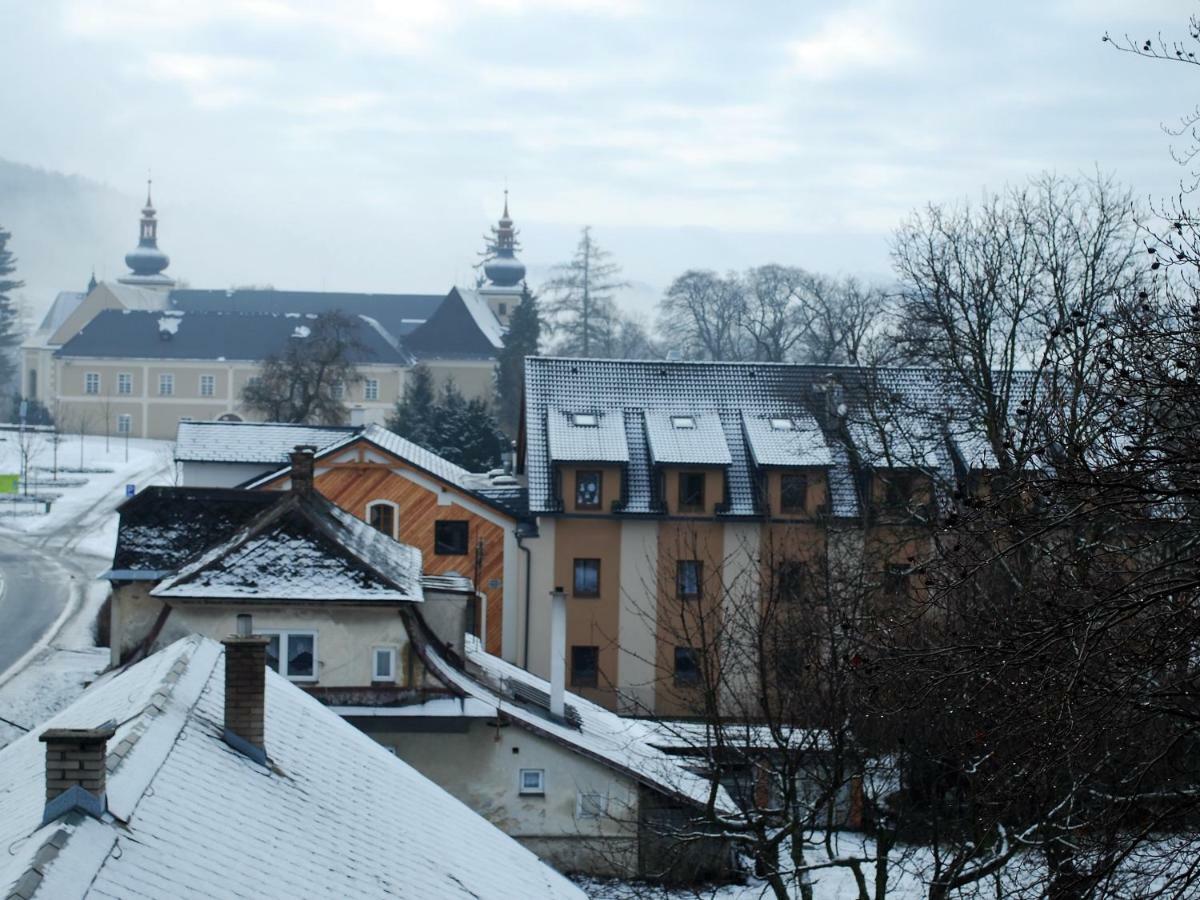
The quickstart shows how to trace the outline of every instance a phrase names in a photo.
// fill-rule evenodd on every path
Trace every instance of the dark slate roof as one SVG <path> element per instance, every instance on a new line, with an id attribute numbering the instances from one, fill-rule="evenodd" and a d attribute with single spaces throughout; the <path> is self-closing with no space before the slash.
<path id="1" fill-rule="evenodd" d="M 190 312 L 237 312 L 281 314 L 286 313 L 319 314 L 334 309 L 348 314 L 366 316 L 375 320 L 394 337 L 401 338 L 430 318 L 446 296 L 438 294 L 379 294 L 252 289 L 220 290 L 176 289 L 170 292 L 169 304 L 174 308 Z"/>
<path id="2" fill-rule="evenodd" d="M 503 334 L 501 326 L 485 300 L 474 291 L 454 288 L 425 323 L 405 336 L 403 340 L 404 346 L 419 359 L 493 359 L 503 346 Z"/>
<path id="3" fill-rule="evenodd" d="M 420 550 L 396 541 L 331 503 L 318 493 L 305 494 L 282 493 L 278 502 L 260 512 L 227 540 L 203 552 L 152 591 L 153 596 L 177 599 L 214 600 L 306 601 L 372 603 L 418 602 L 423 599 Z"/>
<path id="4" fill-rule="evenodd" d="M 829 472 L 832 515 L 843 517 L 859 516 L 861 476 L 871 468 L 918 468 L 952 482 L 956 467 L 982 458 L 982 430 L 970 421 L 971 404 L 954 387 L 946 373 L 926 368 L 867 369 L 854 367 L 747 363 L 596 360 L 530 357 L 526 359 L 523 443 L 531 513 L 557 512 L 560 505 L 553 492 L 555 463 L 579 461 L 575 451 L 557 460 L 555 448 L 576 448 L 580 443 L 560 431 L 584 428 L 573 425 L 571 413 L 582 412 L 625 421 L 627 513 L 659 514 L 653 493 L 655 452 L 668 445 L 671 459 L 690 464 L 720 464 L 727 470 L 728 516 L 754 516 L 762 513 L 753 485 L 759 465 L 820 466 Z M 793 441 L 769 440 L 760 422 L 773 418 L 790 419 L 800 433 Z M 668 441 L 663 440 L 672 416 L 694 416 L 698 428 L 671 432 Z"/>
<path id="5" fill-rule="evenodd" d="M 257 492 L 223 488 L 169 487 L 156 486 L 145 489 L 119 506 L 119 527 L 111 577 L 121 580 L 140 577 L 155 578 L 175 570 L 193 556 L 227 539 L 257 515 L 279 501 L 282 495 L 277 492 Z"/>
<path id="6" fill-rule="evenodd" d="M 259 361 L 274 351 L 282 350 L 289 340 L 304 340 L 316 318 L 298 314 L 207 313 L 158 312 L 135 310 L 104 310 L 99 313 L 79 332 L 55 352 L 57 356 L 73 357 Z M 407 355 L 393 346 L 386 336 L 369 322 L 359 318 L 358 336 L 366 351 L 355 355 L 354 362 L 405 365 L 410 361 Z"/>

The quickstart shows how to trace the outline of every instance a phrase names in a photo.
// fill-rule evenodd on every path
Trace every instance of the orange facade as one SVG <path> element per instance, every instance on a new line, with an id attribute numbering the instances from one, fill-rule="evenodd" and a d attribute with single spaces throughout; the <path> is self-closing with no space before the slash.
<path id="1" fill-rule="evenodd" d="M 314 484 L 319 492 L 342 509 L 370 523 L 370 507 L 381 502 L 393 505 L 392 523 L 396 540 L 421 550 L 424 575 L 456 573 L 470 578 L 484 598 L 485 611 L 482 637 L 488 652 L 500 656 L 503 620 L 504 528 L 470 508 L 484 505 L 484 501 L 417 468 L 407 462 L 364 441 L 339 450 L 334 458 L 318 459 Z M 440 552 L 435 541 L 438 522 L 466 522 L 465 554 Z M 266 489 L 281 489 L 288 483 L 286 474 L 262 487 Z"/>

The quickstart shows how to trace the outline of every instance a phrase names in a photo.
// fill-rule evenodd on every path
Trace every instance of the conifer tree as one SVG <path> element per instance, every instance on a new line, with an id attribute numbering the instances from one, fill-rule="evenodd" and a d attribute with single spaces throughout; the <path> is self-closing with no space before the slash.
<path id="1" fill-rule="evenodd" d="M 461 467 L 473 471 L 485 471 L 496 466 L 505 447 L 505 441 L 486 401 L 479 398 L 467 400 L 452 379 L 448 379 L 439 391 L 435 389 L 432 372 L 425 365 L 418 365 L 413 369 L 403 395 L 386 425 L 389 430 Z"/>
<path id="2" fill-rule="evenodd" d="M 590 226 L 584 226 L 572 261 L 553 267 L 554 276 L 544 286 L 550 295 L 546 308 L 550 328 L 559 338 L 555 351 L 560 354 L 592 357 L 613 355 L 622 319 L 614 303 L 614 292 L 629 286 L 620 277 L 621 269 L 609 252 L 600 248 L 592 238 Z"/>
<path id="3" fill-rule="evenodd" d="M 23 281 L 8 278 L 16 269 L 16 259 L 7 246 L 11 233 L 0 227 L 0 390 L 12 384 L 17 370 L 13 352 L 19 345 L 21 337 L 18 312 L 10 293 L 23 287 Z"/>
<path id="4" fill-rule="evenodd" d="M 542 325 L 537 298 L 526 288 L 519 303 L 512 313 L 503 348 L 499 353 L 495 375 L 496 381 L 496 398 L 499 424 L 506 435 L 514 440 L 518 431 L 523 387 L 524 357 L 538 355 Z"/>

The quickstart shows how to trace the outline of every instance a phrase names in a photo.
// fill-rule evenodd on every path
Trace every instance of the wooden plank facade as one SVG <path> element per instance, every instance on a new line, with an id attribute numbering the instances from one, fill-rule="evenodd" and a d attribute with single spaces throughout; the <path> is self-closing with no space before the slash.
<path id="1" fill-rule="evenodd" d="M 485 502 L 362 439 L 316 462 L 314 484 L 319 492 L 342 509 L 370 523 L 369 508 L 380 501 L 394 506 L 394 538 L 421 550 L 424 575 L 456 573 L 471 579 L 484 598 L 481 633 L 488 653 L 500 656 L 504 611 L 504 571 L 505 531 L 515 528 L 515 521 L 488 506 L 488 517 L 476 512 Z M 437 522 L 467 522 L 466 554 L 439 553 L 435 541 Z M 284 489 L 290 484 L 287 474 L 261 486 L 263 490 Z"/>

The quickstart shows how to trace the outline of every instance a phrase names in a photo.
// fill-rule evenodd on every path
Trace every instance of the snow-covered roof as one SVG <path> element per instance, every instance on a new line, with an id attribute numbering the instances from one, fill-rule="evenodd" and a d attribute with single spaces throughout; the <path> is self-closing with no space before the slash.
<path id="1" fill-rule="evenodd" d="M 518 485 L 497 484 L 485 473 L 473 473 L 377 424 L 371 424 L 323 447 L 315 454 L 318 460 L 339 452 L 359 440 L 366 440 L 382 450 L 432 475 L 446 483 L 476 496 L 487 503 L 514 517 L 521 517 L 527 510 L 525 489 Z M 261 487 L 285 476 L 290 470 L 290 465 L 280 468 L 244 485 L 249 488 Z"/>
<path id="2" fill-rule="evenodd" d="M 626 462 L 630 459 L 623 417 L 620 410 L 605 410 L 588 407 L 574 410 L 547 409 L 547 437 L 552 457 L 557 462 L 581 462 L 585 463 Z"/>
<path id="3" fill-rule="evenodd" d="M 644 414 L 646 433 L 651 462 L 657 465 L 678 465 L 682 464 L 728 466 L 732 461 L 719 415 L 714 411 L 700 411 L 684 408 L 675 411 L 646 410 Z"/>
<path id="4" fill-rule="evenodd" d="M 810 414 L 793 412 L 786 415 L 777 415 L 743 412 L 742 416 L 745 435 L 753 462 L 760 467 L 784 467 L 829 466 L 833 460 L 819 425 Z"/>
<path id="5" fill-rule="evenodd" d="M 551 717 L 547 708 L 527 699 L 536 696 L 549 696 L 549 682 L 485 652 L 478 638 L 467 634 L 465 647 L 467 671 L 458 670 L 437 653 L 430 653 L 425 661 L 439 678 L 465 695 L 503 713 L 523 727 L 539 733 L 670 796 L 702 806 L 708 802 L 713 786 L 709 779 L 695 773 L 653 744 L 656 733 L 648 723 L 620 716 L 575 694 L 565 693 L 568 722 Z M 736 808 L 724 790 L 718 789 L 716 803 L 720 812 L 733 813 Z"/>
<path id="6" fill-rule="evenodd" d="M 554 465 L 578 460 L 564 439 L 562 412 L 595 412 L 614 422 L 623 419 L 626 454 L 624 514 L 660 514 L 655 498 L 656 465 L 712 464 L 726 466 L 726 503 L 721 516 L 757 516 L 766 512 L 755 488 L 757 470 L 769 466 L 826 466 L 830 488 L 830 513 L 838 518 L 860 515 L 862 475 L 872 467 L 917 466 L 950 483 L 955 477 L 955 445 L 962 434 L 976 434 L 974 404 L 947 373 L 932 368 L 882 368 L 754 363 L 647 361 L 528 357 L 525 366 L 524 469 L 528 479 L 529 508 L 533 514 L 557 512 Z M 963 445 L 959 459 L 979 457 L 980 437 Z M 671 417 L 693 417 L 695 429 L 679 429 Z M 771 428 L 771 419 L 791 422 L 795 429 Z M 890 442 L 880 423 L 898 428 Z M 886 443 L 892 453 L 879 452 Z"/>
<path id="7" fill-rule="evenodd" d="M 266 671 L 265 733 L 269 767 L 255 764 L 223 742 L 224 652 L 219 643 L 194 636 L 180 640 L 127 670 L 99 681 L 79 699 L 44 725 L 0 751 L 0 795 L 5 813 L 0 819 L 0 885 L 4 896 L 59 898 L 171 897 L 186 898 L 308 896 L 382 898 L 584 898 L 581 891 L 526 850 L 353 726 L 274 672 Z M 41 825 L 45 798 L 45 747 L 37 739 L 43 728 L 95 728 L 106 722 L 120 723 L 108 745 L 107 812 L 100 819 L 70 816 Z"/>
<path id="8" fill-rule="evenodd" d="M 420 602 L 423 598 L 420 550 L 396 541 L 316 494 L 302 495 L 290 494 L 222 543 L 210 549 L 155 587 L 153 596 L 171 599 L 285 601 L 334 601 L 364 603 Z"/>
<path id="9" fill-rule="evenodd" d="M 203 462 L 287 464 L 290 452 L 298 445 L 311 445 L 320 450 L 359 430 L 355 428 L 339 426 L 314 426 L 278 423 L 218 422 L 197 422 L 179 422 L 175 448 L 175 461 L 180 462 Z"/>
<path id="10" fill-rule="evenodd" d="M 48 335 L 56 331 L 81 304 L 86 297 L 86 293 L 80 292 L 63 291 L 58 293 L 42 320 L 37 332 Z"/>

